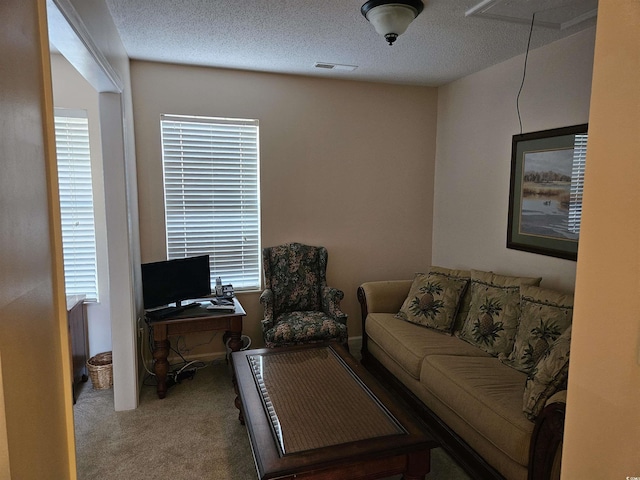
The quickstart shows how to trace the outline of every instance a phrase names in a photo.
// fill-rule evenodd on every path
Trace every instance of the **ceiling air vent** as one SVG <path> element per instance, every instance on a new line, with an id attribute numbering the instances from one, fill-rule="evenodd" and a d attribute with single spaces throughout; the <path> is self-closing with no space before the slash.
<path id="1" fill-rule="evenodd" d="M 316 62 L 314 66 L 315 68 L 331 70 L 344 71 L 353 71 L 358 67 L 353 65 L 347 65 L 337 64 L 322 62 Z"/>
<path id="2" fill-rule="evenodd" d="M 577 25 L 595 18 L 597 14 L 598 0 L 483 0 L 475 6 L 466 11 L 465 16 L 474 16 L 516 23 L 530 24 L 534 12 L 536 15 L 536 25 L 562 30 Z"/>

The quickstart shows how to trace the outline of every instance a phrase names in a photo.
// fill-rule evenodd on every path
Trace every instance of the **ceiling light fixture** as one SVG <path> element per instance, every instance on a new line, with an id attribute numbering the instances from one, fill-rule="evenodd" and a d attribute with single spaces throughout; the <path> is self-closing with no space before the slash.
<path id="1" fill-rule="evenodd" d="M 421 0 L 368 0 L 361 8 L 361 12 L 366 19 L 373 25 L 377 33 L 384 36 L 388 43 L 392 45 L 399 35 L 405 32 L 411 22 L 422 12 L 424 5 Z"/>

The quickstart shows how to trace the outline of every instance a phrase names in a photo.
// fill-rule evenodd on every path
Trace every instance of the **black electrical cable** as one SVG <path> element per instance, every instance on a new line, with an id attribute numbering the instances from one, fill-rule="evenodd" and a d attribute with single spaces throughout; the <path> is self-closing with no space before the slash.
<path id="1" fill-rule="evenodd" d="M 523 130 L 521 117 L 519 105 L 519 101 L 520 97 L 525 81 L 526 76 L 527 62 L 530 49 L 530 46 L 536 13 L 534 12 L 532 16 L 529 35 L 528 40 L 524 64 L 522 81 L 517 96 L 516 104 L 518 117 L 520 128 L 520 134 L 522 134 Z"/>
<path id="2" fill-rule="evenodd" d="M 192 367 L 195 371 L 206 368 L 207 364 L 202 361 L 188 361 L 184 356 L 179 347 L 175 348 L 170 345 L 170 350 L 176 353 L 182 361 L 180 362 L 169 364 L 169 370 L 166 377 L 176 383 L 179 383 L 179 377 L 187 367 Z M 157 384 L 155 374 L 147 370 L 148 375 L 143 378 L 143 385 L 148 386 L 156 386 Z M 148 347 L 152 357 L 154 352 L 153 341 L 153 329 L 151 326 L 148 330 Z M 210 343 L 213 339 L 213 335 L 212 338 L 206 343 Z M 178 337 L 178 343 L 179 343 L 181 337 Z"/>

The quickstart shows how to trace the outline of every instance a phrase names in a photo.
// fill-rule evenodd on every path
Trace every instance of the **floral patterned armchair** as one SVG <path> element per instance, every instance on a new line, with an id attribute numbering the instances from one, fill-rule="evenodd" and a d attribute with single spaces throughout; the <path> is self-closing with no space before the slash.
<path id="1" fill-rule="evenodd" d="M 336 340 L 346 346 L 348 337 L 347 326 L 347 315 L 340 310 L 339 303 L 345 295 L 341 290 L 326 286 L 326 271 L 328 255 L 326 248 L 303 245 L 298 243 L 292 243 L 263 249 L 263 264 L 265 279 L 265 289 L 261 295 L 260 302 L 264 307 L 264 317 L 262 324 L 265 346 L 271 347 Z"/>

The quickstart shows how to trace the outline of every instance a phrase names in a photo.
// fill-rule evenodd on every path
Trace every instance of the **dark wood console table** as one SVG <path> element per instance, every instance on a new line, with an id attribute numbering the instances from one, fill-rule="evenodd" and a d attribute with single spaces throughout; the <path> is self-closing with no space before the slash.
<path id="1" fill-rule="evenodd" d="M 246 313 L 238 300 L 234 297 L 234 312 L 226 313 L 215 312 L 202 307 L 195 307 L 185 310 L 174 316 L 160 320 L 149 321 L 149 326 L 153 328 L 154 350 L 154 371 L 157 381 L 157 394 L 160 399 L 165 398 L 167 391 L 167 377 L 169 364 L 167 360 L 170 348 L 169 337 L 199 332 L 214 331 L 218 330 L 225 331 L 225 338 L 231 351 L 238 351 L 242 346 L 242 321 Z"/>
<path id="2" fill-rule="evenodd" d="M 72 371 L 72 393 L 74 405 L 76 401 L 77 386 L 81 382 L 86 382 L 88 379 L 88 372 L 86 364 L 89 357 L 87 326 L 85 299 L 85 295 L 72 295 L 66 297 L 67 305 L 67 313 L 69 336 Z"/>

